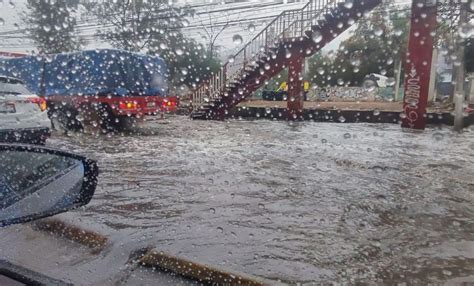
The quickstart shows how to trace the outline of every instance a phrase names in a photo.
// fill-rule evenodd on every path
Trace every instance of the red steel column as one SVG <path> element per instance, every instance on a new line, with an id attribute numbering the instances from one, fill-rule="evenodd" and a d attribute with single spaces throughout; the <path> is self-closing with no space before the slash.
<path id="1" fill-rule="evenodd" d="M 288 120 L 297 120 L 302 115 L 304 99 L 303 79 L 304 59 L 303 55 L 293 55 L 289 61 L 288 66 L 289 73 L 288 74 L 288 82 L 287 80 L 288 88 L 287 106 L 288 112 Z"/>
<path id="2" fill-rule="evenodd" d="M 426 125 L 426 110 L 428 97 L 430 78 L 430 74 L 433 52 L 434 37 L 433 36 L 437 25 L 436 21 L 437 7 L 436 0 L 413 0 L 409 43 L 407 55 L 407 61 L 405 65 L 404 104 L 404 117 L 402 121 L 402 127 L 405 128 L 424 130 Z"/>

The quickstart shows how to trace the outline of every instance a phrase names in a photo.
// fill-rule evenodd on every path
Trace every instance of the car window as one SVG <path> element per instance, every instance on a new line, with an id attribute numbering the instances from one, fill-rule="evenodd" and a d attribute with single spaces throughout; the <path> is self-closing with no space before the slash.
<path id="1" fill-rule="evenodd" d="M 96 159 L 100 172 L 96 193 L 88 205 L 37 222 L 0 229 L 0 260 L 7 260 L 76 285 L 347 285 L 472 285 L 474 275 L 474 0 L 67 0 L 0 0 L 0 99 L 5 94 L 25 94 L 24 100 L 40 106 L 32 110 L 8 99 L 0 101 L 0 144 L 38 144 Z M 51 176 L 51 166 L 42 158 L 17 157 L 26 166 L 39 166 L 31 173 L 9 169 L 10 162 L 0 162 L 0 174 L 21 193 L 37 180 Z M 53 170 L 72 168 L 64 162 Z"/>
<path id="2" fill-rule="evenodd" d="M 0 78 L 0 93 L 24 94 L 31 94 L 31 93 L 20 81 L 12 79 Z"/>

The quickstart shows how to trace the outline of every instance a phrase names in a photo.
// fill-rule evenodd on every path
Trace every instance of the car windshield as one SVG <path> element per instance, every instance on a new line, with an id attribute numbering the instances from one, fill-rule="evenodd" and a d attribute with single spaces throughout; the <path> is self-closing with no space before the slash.
<path id="1" fill-rule="evenodd" d="M 96 160 L 100 172 L 94 196 L 88 205 L 35 222 L 0 228 L 0 259 L 75 285 L 468 285 L 474 284 L 474 0 L 0 0 L 0 144 L 38 144 Z M 46 169 L 38 168 L 30 175 L 17 170 L 3 181 L 20 181 L 15 187 L 19 194 L 33 184 L 30 178 L 52 177 Z M 39 158 L 17 158 L 26 166 L 49 166 Z M 13 100 L 7 94 L 37 95 Z"/>
<path id="2" fill-rule="evenodd" d="M 0 94 L 26 94 L 24 95 L 31 94 L 31 93 L 23 84 L 21 81 L 13 79 L 5 78 L 0 77 Z"/>

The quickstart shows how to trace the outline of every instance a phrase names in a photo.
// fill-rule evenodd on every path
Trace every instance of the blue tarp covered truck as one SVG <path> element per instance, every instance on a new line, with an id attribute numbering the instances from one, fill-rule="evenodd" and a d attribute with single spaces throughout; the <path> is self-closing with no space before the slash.
<path id="1" fill-rule="evenodd" d="M 46 99 L 51 117 L 58 118 L 69 127 L 77 127 L 82 125 L 87 121 L 97 122 L 104 126 L 119 124 L 127 118 L 136 118 L 148 114 L 156 114 L 164 107 L 177 104 L 172 99 L 166 98 L 168 89 L 166 77 L 167 69 L 165 62 L 159 57 L 149 56 L 118 50 L 106 49 L 42 56 L 25 56 L 0 59 L 0 74 L 21 79 L 29 89 Z"/>

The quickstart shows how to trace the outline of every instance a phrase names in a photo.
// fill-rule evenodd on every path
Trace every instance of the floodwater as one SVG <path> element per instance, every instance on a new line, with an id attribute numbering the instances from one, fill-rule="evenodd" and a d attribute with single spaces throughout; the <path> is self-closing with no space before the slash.
<path id="1" fill-rule="evenodd" d="M 138 135 L 54 135 L 48 145 L 88 155 L 98 160 L 101 172 L 98 189 L 91 203 L 87 207 L 66 214 L 80 224 L 95 225 L 111 238 L 115 246 L 130 250 L 139 246 L 153 245 L 160 250 L 199 262 L 288 283 L 355 282 L 408 282 L 414 284 L 437 282 L 455 284 L 474 281 L 474 129 L 459 135 L 446 128 L 432 128 L 420 134 L 404 132 L 396 125 L 314 123 L 307 122 L 290 125 L 285 122 L 261 121 L 240 121 L 218 122 L 192 121 L 184 117 L 171 117 L 165 121 L 149 122 Z"/>

